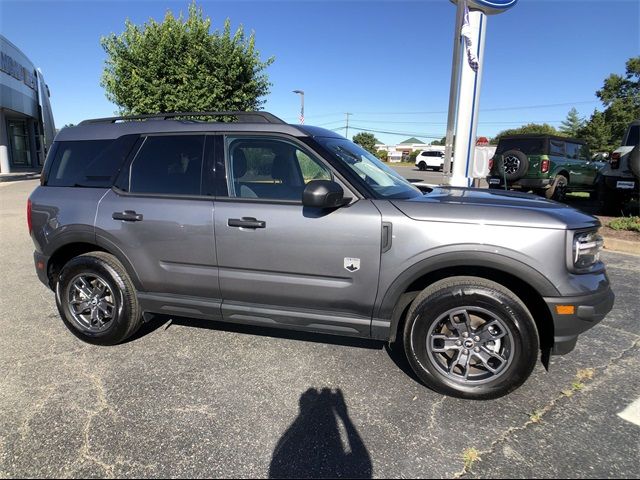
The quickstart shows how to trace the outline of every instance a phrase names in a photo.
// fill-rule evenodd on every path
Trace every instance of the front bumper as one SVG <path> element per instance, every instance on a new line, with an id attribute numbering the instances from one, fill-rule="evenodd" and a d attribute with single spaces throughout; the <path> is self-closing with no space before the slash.
<path id="1" fill-rule="evenodd" d="M 579 334 L 583 333 L 597 324 L 611 311 L 614 303 L 615 295 L 608 286 L 607 289 L 599 292 L 581 296 L 561 297 L 548 297 L 544 298 L 553 318 L 554 326 L 554 346 L 551 354 L 558 355 L 563 355 L 572 351 L 575 347 Z M 575 307 L 573 314 L 559 314 L 555 308 L 559 305 L 571 305 Z"/>

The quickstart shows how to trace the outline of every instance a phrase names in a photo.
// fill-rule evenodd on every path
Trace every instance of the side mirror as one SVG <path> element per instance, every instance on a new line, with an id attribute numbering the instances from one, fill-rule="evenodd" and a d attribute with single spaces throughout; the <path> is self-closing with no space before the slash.
<path id="1" fill-rule="evenodd" d="M 337 208 L 345 204 L 344 192 L 341 186 L 335 182 L 327 180 L 313 180 L 307 184 L 303 192 L 302 201 L 304 207 L 323 208 L 321 209 Z"/>

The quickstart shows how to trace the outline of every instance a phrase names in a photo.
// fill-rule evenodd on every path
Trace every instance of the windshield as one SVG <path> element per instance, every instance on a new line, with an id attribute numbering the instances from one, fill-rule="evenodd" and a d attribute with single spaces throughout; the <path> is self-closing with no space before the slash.
<path id="1" fill-rule="evenodd" d="M 404 199 L 422 196 L 422 192 L 373 155 L 347 139 L 316 137 L 317 141 L 325 147 L 328 151 L 360 177 L 380 198 L 395 199 Z"/>
<path id="2" fill-rule="evenodd" d="M 527 155 L 539 155 L 544 154 L 544 138 L 514 138 L 512 139 L 501 139 L 497 148 L 496 154 L 501 154 L 508 150 L 517 150 Z"/>

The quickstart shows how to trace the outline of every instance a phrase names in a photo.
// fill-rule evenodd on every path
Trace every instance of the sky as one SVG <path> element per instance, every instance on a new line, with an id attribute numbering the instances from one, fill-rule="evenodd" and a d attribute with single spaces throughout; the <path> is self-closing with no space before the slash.
<path id="1" fill-rule="evenodd" d="M 214 30 L 220 28 L 228 17 L 234 29 L 241 23 L 247 32 L 255 31 L 256 45 L 262 58 L 276 57 L 267 71 L 272 86 L 263 108 L 289 122 L 297 124 L 301 98 L 291 91 L 298 89 L 305 91 L 305 123 L 345 132 L 345 112 L 351 112 L 349 138 L 360 129 L 376 130 L 377 139 L 392 145 L 413 136 L 427 142 L 445 135 L 451 70 L 455 8 L 449 0 L 388 1 L 230 1 L 197 0 L 205 15 L 212 18 Z M 499 131 L 531 122 L 546 122 L 558 127 L 573 106 L 584 118 L 602 107 L 595 94 L 610 73 L 624 74 L 626 60 L 640 54 L 640 0 L 520 0 L 516 6 L 504 13 L 488 17 L 480 107 L 478 135 L 492 137 Z M 86 119 L 114 115 L 118 107 L 108 101 L 100 83 L 105 57 L 99 37 L 123 31 L 126 18 L 140 25 L 150 18 L 161 20 L 167 10 L 186 12 L 189 1 L 136 1 L 0 0 L 0 30 L 42 71 L 51 91 L 51 101 L 57 128 Z"/>

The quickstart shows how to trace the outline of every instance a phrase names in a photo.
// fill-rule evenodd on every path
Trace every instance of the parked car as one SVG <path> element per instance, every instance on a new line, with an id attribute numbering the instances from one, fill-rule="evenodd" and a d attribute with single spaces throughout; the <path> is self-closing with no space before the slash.
<path id="1" fill-rule="evenodd" d="M 622 145 L 611 154 L 609 161 L 602 170 L 599 195 L 603 205 L 604 213 L 612 215 L 620 214 L 623 206 L 633 200 L 638 201 L 639 195 L 640 173 L 640 118 L 630 124 L 622 141 Z"/>
<path id="2" fill-rule="evenodd" d="M 128 339 L 153 313 L 376 339 L 402 346 L 419 380 L 440 393 L 471 399 L 497 398 L 514 390 L 528 378 L 541 351 L 564 355 L 574 348 L 579 334 L 596 325 L 611 310 L 614 298 L 600 255 L 599 220 L 563 205 L 521 193 L 459 188 L 437 188 L 426 195 L 372 155 L 334 132 L 312 126 L 290 125 L 265 112 L 206 113 L 198 115 L 235 117 L 236 122 L 188 121 L 185 113 L 89 120 L 60 131 L 47 158 L 39 186 L 29 196 L 26 221 L 35 246 L 34 259 L 38 278 L 53 290 L 61 318 L 70 331 L 85 342 L 108 346 Z"/>
<path id="3" fill-rule="evenodd" d="M 442 171 L 444 164 L 444 152 L 440 151 L 421 151 L 416 158 L 415 165 L 422 171 L 430 170 Z"/>
<path id="4" fill-rule="evenodd" d="M 490 188 L 513 189 L 524 191 L 531 191 L 552 200 L 563 201 L 567 192 L 576 191 L 589 192 L 596 195 L 599 171 L 605 163 L 592 160 L 585 142 L 581 140 L 541 134 L 501 136 L 494 156 L 490 163 L 490 170 L 487 180 Z"/>

